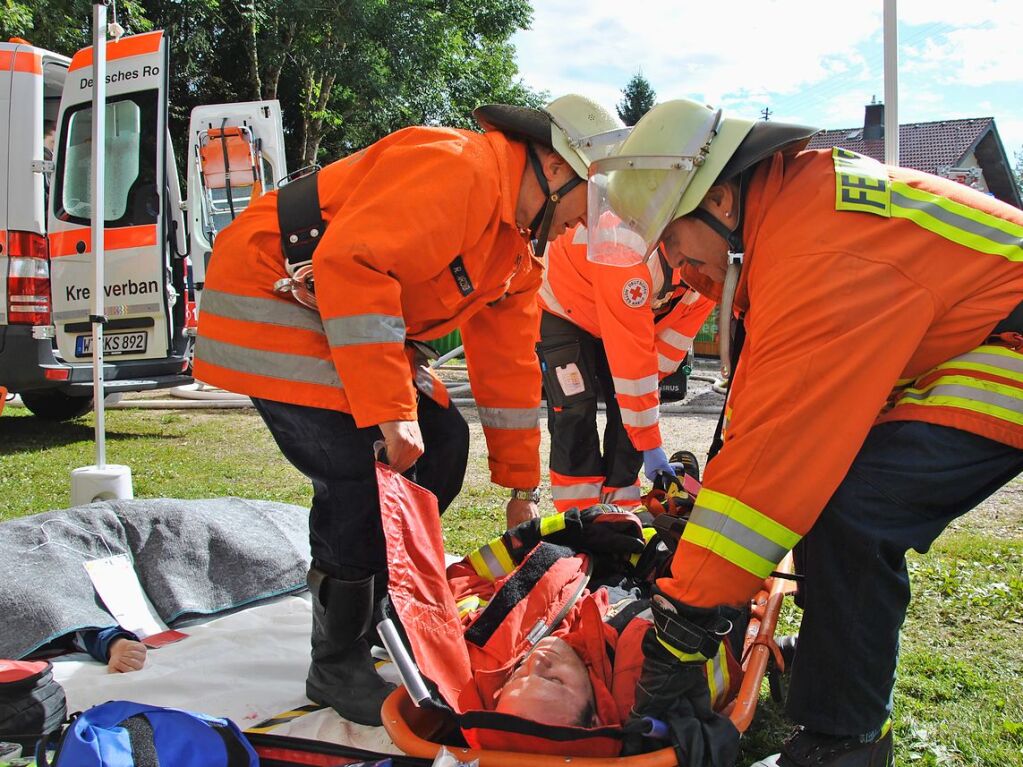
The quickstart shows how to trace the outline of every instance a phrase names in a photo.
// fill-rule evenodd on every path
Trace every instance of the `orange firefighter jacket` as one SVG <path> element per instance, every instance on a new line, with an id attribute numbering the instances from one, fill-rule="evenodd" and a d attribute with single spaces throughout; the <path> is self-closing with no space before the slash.
<path id="1" fill-rule="evenodd" d="M 706 468 L 703 486 L 673 562 L 672 576 L 658 584 L 678 599 L 696 606 L 744 602 L 812 525 L 843 478 L 872 426 L 880 421 L 917 420 L 955 427 L 1023 449 L 1023 354 L 1012 348 L 1020 338 L 990 343 L 991 330 L 1023 299 L 1023 212 L 955 182 L 880 163 L 841 149 L 776 156 L 760 164 L 746 200 L 745 259 L 735 306 L 745 312 L 747 338 L 727 402 L 724 446 Z"/>
<path id="2" fill-rule="evenodd" d="M 599 264 L 586 259 L 586 229 L 580 226 L 567 232 L 550 244 L 546 258 L 547 266 L 538 299 L 542 308 L 574 324 L 593 336 L 603 340 L 624 425 L 635 448 L 640 451 L 660 447 L 661 439 L 658 423 L 659 380 L 675 371 L 692 347 L 693 340 L 715 303 L 689 287 L 659 254 L 647 264 L 625 267 Z"/>
<path id="3" fill-rule="evenodd" d="M 416 393 L 404 348 L 407 340 L 434 340 L 460 328 L 473 389 L 488 444 L 493 482 L 510 487 L 532 487 L 539 483 L 539 407 L 541 383 L 534 348 L 540 318 L 535 297 L 543 272 L 514 218 L 525 161 L 525 147 L 496 132 L 481 134 L 452 129 L 413 127 L 393 133 L 364 150 L 324 167 L 318 178 L 319 200 L 327 228 L 312 259 L 318 312 L 274 291 L 274 282 L 286 276 L 274 192 L 261 197 L 217 236 L 202 296 L 194 372 L 199 380 L 250 396 L 348 412 L 360 427 L 416 418 Z"/>

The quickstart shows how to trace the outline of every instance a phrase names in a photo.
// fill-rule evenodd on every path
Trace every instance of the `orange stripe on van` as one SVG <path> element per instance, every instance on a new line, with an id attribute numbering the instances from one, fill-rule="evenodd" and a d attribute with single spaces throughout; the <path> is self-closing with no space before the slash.
<path id="1" fill-rule="evenodd" d="M 155 245 L 157 241 L 157 226 L 152 224 L 105 230 L 104 243 L 105 250 L 117 250 Z M 84 252 L 92 252 L 91 229 L 81 229 L 53 233 L 49 235 L 51 258 L 69 256 L 78 254 L 78 242 L 85 242 Z"/>
<path id="2" fill-rule="evenodd" d="M 106 58 L 108 62 L 113 60 L 152 53 L 157 51 L 163 34 L 162 30 L 122 38 L 120 41 L 107 43 L 106 49 L 107 53 Z M 93 48 L 90 46 L 75 53 L 69 66 L 69 71 L 93 66 Z"/>
<path id="3" fill-rule="evenodd" d="M 29 51 L 5 51 L 0 53 L 0 69 L 4 69 L 33 74 L 42 74 L 41 54 Z"/>

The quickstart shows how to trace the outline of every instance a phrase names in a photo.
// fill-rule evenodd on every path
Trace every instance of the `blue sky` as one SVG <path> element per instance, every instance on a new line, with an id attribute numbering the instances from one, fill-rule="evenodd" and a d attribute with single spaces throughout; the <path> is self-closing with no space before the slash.
<path id="1" fill-rule="evenodd" d="M 630 0 L 534 0 L 533 27 L 513 37 L 521 78 L 528 86 L 555 96 L 570 92 L 586 94 L 613 109 L 625 85 L 638 71 L 650 82 L 660 100 L 690 98 L 723 108 L 727 114 L 755 118 L 769 107 L 772 119 L 835 129 L 862 126 L 865 104 L 884 101 L 883 0 L 849 3 L 784 0 Z M 1023 2 L 1015 0 L 898 0 L 898 118 L 900 124 L 970 117 L 993 117 L 1010 163 L 1023 148 Z"/>

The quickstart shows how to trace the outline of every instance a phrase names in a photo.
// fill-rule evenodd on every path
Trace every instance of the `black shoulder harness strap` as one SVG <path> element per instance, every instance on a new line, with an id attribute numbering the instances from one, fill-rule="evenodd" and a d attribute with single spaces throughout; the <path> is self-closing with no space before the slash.
<path id="1" fill-rule="evenodd" d="M 277 205 L 278 221 L 281 233 L 282 249 L 285 255 L 290 275 L 300 265 L 309 263 L 326 227 L 320 207 L 318 191 L 318 170 L 279 187 Z"/>

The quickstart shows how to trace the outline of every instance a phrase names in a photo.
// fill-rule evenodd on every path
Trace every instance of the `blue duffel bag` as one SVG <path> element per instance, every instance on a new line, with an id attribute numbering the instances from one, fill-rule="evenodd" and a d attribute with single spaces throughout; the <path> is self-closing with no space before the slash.
<path id="1" fill-rule="evenodd" d="M 259 761 L 256 752 L 237 726 L 231 720 L 183 710 L 142 704 L 126 701 L 112 701 L 92 707 L 73 716 L 59 737 L 52 763 L 46 757 L 49 737 L 40 741 L 36 756 L 39 767 L 183 767 L 258 767 Z"/>

